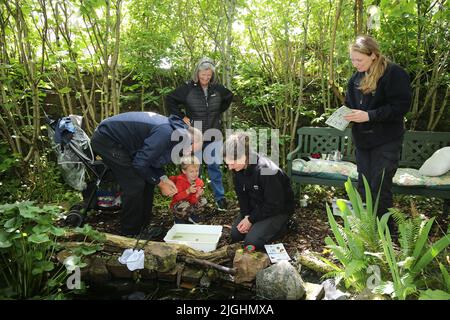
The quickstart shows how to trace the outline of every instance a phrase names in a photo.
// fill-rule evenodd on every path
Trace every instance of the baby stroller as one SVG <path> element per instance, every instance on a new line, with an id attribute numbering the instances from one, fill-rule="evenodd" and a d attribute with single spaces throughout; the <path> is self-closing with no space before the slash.
<path id="1" fill-rule="evenodd" d="M 113 179 L 112 173 L 109 169 L 102 161 L 96 160 L 90 144 L 90 139 L 81 127 L 81 116 L 77 116 L 73 115 L 56 120 L 52 120 L 46 113 L 45 115 L 47 122 L 49 138 L 57 156 L 57 161 L 65 181 L 69 185 L 75 189 L 82 192 L 83 199 L 83 203 L 72 206 L 66 215 L 65 224 L 74 227 L 82 226 L 88 211 L 92 209 L 97 210 L 101 210 L 116 211 L 120 209 L 121 203 L 120 192 L 118 184 Z"/>

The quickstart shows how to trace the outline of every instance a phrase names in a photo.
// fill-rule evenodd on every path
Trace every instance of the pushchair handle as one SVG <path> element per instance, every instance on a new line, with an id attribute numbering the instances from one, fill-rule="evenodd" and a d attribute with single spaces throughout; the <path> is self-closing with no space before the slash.
<path id="1" fill-rule="evenodd" d="M 54 131 L 56 127 L 58 121 L 54 119 L 50 118 L 50 117 L 45 111 L 44 109 L 43 111 L 47 125 L 49 125 Z"/>

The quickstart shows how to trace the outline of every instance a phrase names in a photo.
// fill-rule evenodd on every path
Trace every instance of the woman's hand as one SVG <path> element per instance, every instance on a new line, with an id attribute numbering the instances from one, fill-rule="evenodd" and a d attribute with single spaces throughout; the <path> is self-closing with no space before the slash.
<path id="1" fill-rule="evenodd" d="M 237 225 L 237 229 L 240 233 L 245 234 L 243 233 L 248 233 L 251 227 L 252 227 L 252 223 L 248 220 L 248 216 L 245 216 L 245 218 L 241 220 L 241 222 Z"/>
<path id="2" fill-rule="evenodd" d="M 172 181 L 168 179 L 164 179 L 166 180 L 162 180 L 158 185 L 160 189 L 162 194 L 165 196 L 173 196 L 178 192 L 177 188 L 173 182 L 174 181 Z"/>
<path id="3" fill-rule="evenodd" d="M 369 117 L 368 112 L 356 109 L 352 109 L 352 112 L 349 114 L 344 116 L 344 118 L 345 120 L 358 123 L 367 122 L 369 121 Z"/>

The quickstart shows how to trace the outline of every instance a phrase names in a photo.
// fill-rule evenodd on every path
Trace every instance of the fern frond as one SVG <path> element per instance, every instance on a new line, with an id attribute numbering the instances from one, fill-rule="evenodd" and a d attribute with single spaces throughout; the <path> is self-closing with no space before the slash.
<path id="1" fill-rule="evenodd" d="M 329 272 L 325 274 L 321 277 L 322 279 L 327 278 L 334 278 L 338 276 L 343 274 L 345 272 L 341 271 L 332 271 L 330 272 Z"/>
<path id="2" fill-rule="evenodd" d="M 347 278 L 352 276 L 356 273 L 359 272 L 364 269 L 367 268 L 367 262 L 363 260 L 352 260 L 345 268 L 345 275 Z"/>

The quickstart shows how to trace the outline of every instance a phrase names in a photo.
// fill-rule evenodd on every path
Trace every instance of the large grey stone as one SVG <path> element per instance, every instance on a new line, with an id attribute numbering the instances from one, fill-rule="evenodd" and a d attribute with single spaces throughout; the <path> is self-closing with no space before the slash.
<path id="1" fill-rule="evenodd" d="M 283 300 L 297 300 L 302 298 L 305 293 L 305 289 L 303 285 L 303 281 L 297 270 L 287 261 L 281 261 L 259 272 L 256 276 L 256 294 L 268 299 Z"/>

